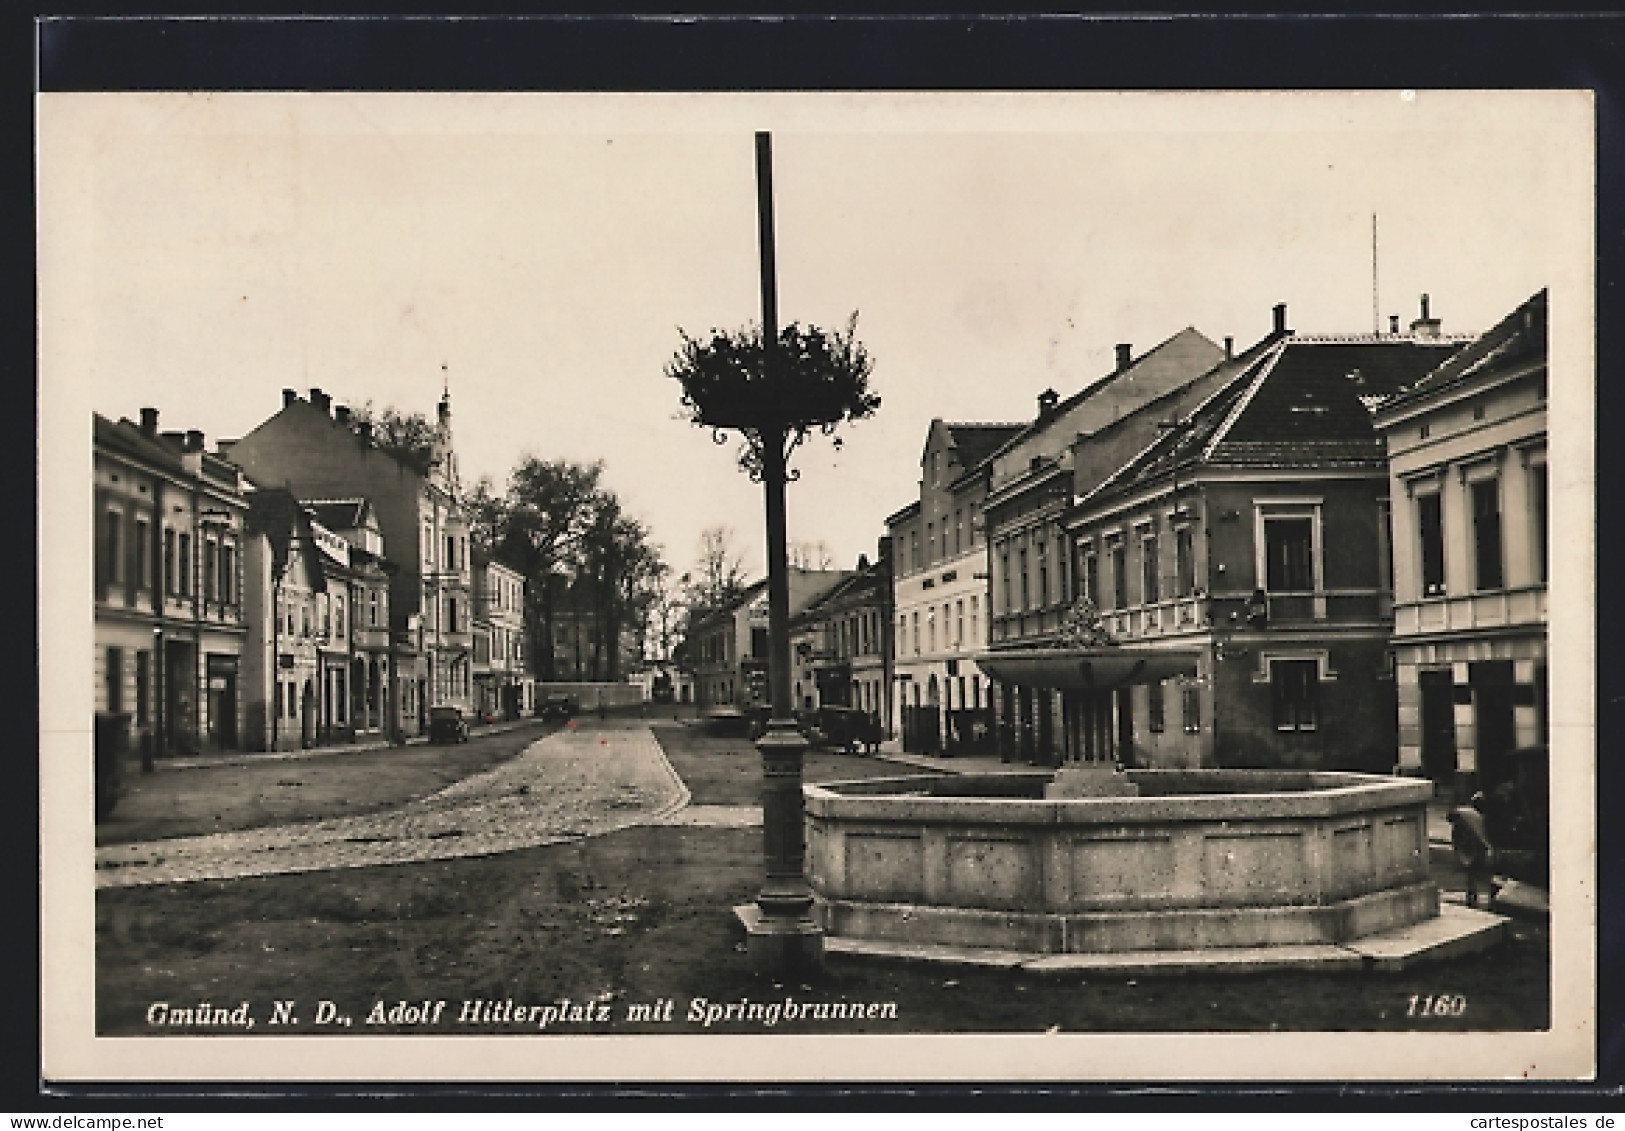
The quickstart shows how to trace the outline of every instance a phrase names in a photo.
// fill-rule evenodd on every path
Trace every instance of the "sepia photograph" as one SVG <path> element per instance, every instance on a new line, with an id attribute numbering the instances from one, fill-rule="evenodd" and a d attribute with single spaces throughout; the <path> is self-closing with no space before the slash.
<path id="1" fill-rule="evenodd" d="M 1589 91 L 834 93 L 45 92 L 38 96 L 42 1022 L 45 1076 L 63 1080 L 1583 1080 L 1595 1070 L 1596 955 L 1593 522 L 1595 115 Z"/>

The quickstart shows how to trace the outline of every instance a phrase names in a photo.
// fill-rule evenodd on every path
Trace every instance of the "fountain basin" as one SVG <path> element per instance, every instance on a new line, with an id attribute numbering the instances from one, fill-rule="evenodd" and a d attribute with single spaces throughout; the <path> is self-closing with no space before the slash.
<path id="1" fill-rule="evenodd" d="M 1429 782 L 1351 773 L 1225 770 L 1128 770 L 1139 797 L 1044 798 L 1054 773 L 926 774 L 805 786 L 808 875 L 823 928 L 832 938 L 1043 954 L 1077 954 L 1336 944 L 1421 923 L 1440 914 L 1437 888 L 1428 880 L 1426 821 Z"/>

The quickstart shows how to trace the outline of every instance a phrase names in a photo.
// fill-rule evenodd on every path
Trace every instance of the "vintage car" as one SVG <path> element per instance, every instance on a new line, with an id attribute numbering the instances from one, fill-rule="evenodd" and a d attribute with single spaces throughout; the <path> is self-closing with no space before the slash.
<path id="1" fill-rule="evenodd" d="M 469 734 L 468 725 L 458 708 L 451 706 L 436 706 L 430 708 L 428 732 L 430 741 L 434 743 L 459 743 L 468 741 Z"/>
<path id="2" fill-rule="evenodd" d="M 545 696 L 537 710 L 538 715 L 544 719 L 559 721 L 567 721 L 578 713 L 579 708 L 575 697 L 565 693 L 553 693 Z"/>

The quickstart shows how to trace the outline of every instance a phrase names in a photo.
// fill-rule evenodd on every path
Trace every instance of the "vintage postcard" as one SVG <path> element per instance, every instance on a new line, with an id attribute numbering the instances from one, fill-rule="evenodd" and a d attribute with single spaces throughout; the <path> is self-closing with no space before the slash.
<path id="1" fill-rule="evenodd" d="M 1576 1081 L 1594 1073 L 1596 917 L 1593 663 L 1594 103 L 1586 90 L 1350 92 L 838 94 L 41 93 L 38 103 L 43 1076 L 50 1081 Z"/>

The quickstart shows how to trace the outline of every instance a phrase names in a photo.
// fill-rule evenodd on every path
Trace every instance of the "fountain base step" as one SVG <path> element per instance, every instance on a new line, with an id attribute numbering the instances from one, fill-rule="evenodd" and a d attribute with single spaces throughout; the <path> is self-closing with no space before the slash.
<path id="1" fill-rule="evenodd" d="M 1507 917 L 1446 903 L 1435 917 L 1340 943 L 1332 943 L 1054 954 L 880 939 L 826 936 L 825 954 L 969 967 L 1011 969 L 1044 976 L 1106 975 L 1116 977 L 1200 974 L 1243 974 L 1282 970 L 1345 971 L 1397 971 L 1421 963 L 1451 958 L 1491 948 L 1504 940 L 1510 921 Z"/>

